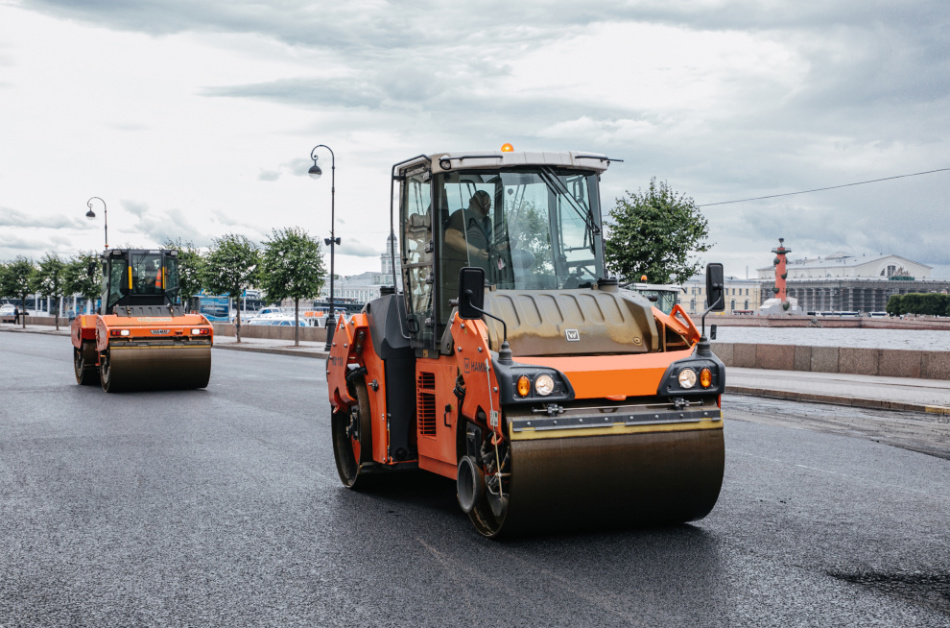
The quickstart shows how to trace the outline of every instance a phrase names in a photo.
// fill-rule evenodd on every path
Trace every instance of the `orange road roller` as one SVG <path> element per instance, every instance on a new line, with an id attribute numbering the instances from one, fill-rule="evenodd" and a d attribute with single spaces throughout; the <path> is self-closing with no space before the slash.
<path id="1" fill-rule="evenodd" d="M 76 382 L 82 385 L 100 384 L 106 392 L 205 388 L 210 380 L 213 327 L 203 315 L 185 313 L 179 301 L 179 273 L 177 250 L 107 249 L 103 255 L 103 283 L 100 313 L 76 316 L 71 327 Z"/>
<path id="2" fill-rule="evenodd" d="M 346 487 L 358 489 L 382 474 L 418 468 L 455 480 L 459 504 L 479 533 L 487 537 L 568 529 L 667 524 L 701 519 L 715 507 L 725 467 L 721 402 L 726 370 L 700 331 L 679 304 L 666 314 L 639 293 L 622 289 L 605 271 L 599 180 L 612 161 L 601 154 L 506 151 L 420 155 L 392 166 L 392 226 L 398 221 L 401 264 L 393 264 L 393 286 L 398 285 L 395 268 L 401 267 L 401 293 L 392 287 L 356 315 L 339 319 L 327 364 L 333 447 L 340 479 Z M 722 265 L 707 265 L 708 311 L 722 309 Z"/>

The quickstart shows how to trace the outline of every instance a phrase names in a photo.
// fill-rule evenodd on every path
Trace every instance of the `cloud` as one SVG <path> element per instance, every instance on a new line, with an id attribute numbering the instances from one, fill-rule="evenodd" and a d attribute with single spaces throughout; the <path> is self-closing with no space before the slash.
<path id="1" fill-rule="evenodd" d="M 372 258 L 379 257 L 382 251 L 368 245 L 366 245 L 357 240 L 349 239 L 351 240 L 343 240 L 339 246 L 337 252 L 342 255 L 346 255 L 355 257 Z"/>
<path id="2" fill-rule="evenodd" d="M 62 215 L 55 215 L 51 217 L 43 215 L 33 215 L 14 209 L 3 206 L 0 210 L 0 227 L 13 227 L 28 228 L 32 227 L 48 229 L 73 228 L 81 228 L 85 226 L 82 220 L 75 218 L 68 218 Z"/>
<path id="3" fill-rule="evenodd" d="M 140 218 L 143 218 L 148 212 L 148 204 L 134 201 L 123 200 L 121 203 L 123 207 L 127 212 Z"/>
<path id="4" fill-rule="evenodd" d="M 149 204 L 137 201 L 123 200 L 122 205 L 125 210 L 139 219 L 130 231 L 145 237 L 155 245 L 161 245 L 168 241 L 176 242 L 180 239 L 194 243 L 199 248 L 206 247 L 211 244 L 211 239 L 191 223 L 183 210 L 176 208 L 172 208 L 164 210 L 155 210 L 150 208 Z"/>
<path id="5" fill-rule="evenodd" d="M 281 173 L 278 171 L 265 170 L 261 169 L 258 175 L 258 180 L 270 182 L 277 181 L 280 177 Z"/>

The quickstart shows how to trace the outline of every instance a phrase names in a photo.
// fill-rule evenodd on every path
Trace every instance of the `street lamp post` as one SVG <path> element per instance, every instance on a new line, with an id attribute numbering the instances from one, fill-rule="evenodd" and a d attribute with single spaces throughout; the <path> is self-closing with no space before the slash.
<path id="1" fill-rule="evenodd" d="M 327 336 L 325 350 L 329 351 L 332 346 L 332 341 L 336 324 L 334 283 L 335 262 L 335 246 L 340 244 L 341 240 L 335 236 L 335 155 L 330 147 L 321 144 L 312 149 L 311 154 L 313 165 L 309 170 L 309 176 L 314 179 L 319 179 L 322 175 L 322 171 L 317 162 L 318 158 L 317 153 L 318 148 L 325 148 L 330 152 L 331 158 L 331 237 L 324 239 L 324 243 L 330 247 L 331 274 L 330 279 L 330 306 L 326 328 Z"/>
<path id="2" fill-rule="evenodd" d="M 104 222 L 105 248 L 108 249 L 108 239 L 107 216 L 107 207 L 105 202 L 102 198 L 93 196 L 87 202 L 87 206 L 89 210 L 85 215 L 89 220 L 94 220 L 96 216 L 92 208 L 93 205 L 92 200 L 98 200 L 103 204 Z"/>

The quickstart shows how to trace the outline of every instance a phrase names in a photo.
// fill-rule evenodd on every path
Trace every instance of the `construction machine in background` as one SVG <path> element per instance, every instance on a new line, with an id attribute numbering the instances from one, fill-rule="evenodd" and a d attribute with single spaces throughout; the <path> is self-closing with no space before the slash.
<path id="1" fill-rule="evenodd" d="M 83 385 L 99 383 L 106 392 L 170 389 L 190 389 L 207 387 L 210 376 L 213 327 L 203 315 L 184 313 L 178 297 L 179 283 L 177 250 L 106 249 L 103 255 L 103 286 L 99 313 L 79 315 L 73 321 L 71 328 L 76 382 Z"/>
<path id="2" fill-rule="evenodd" d="M 726 372 L 687 313 L 677 304 L 666 314 L 636 292 L 624 290 L 605 272 L 599 179 L 612 161 L 605 156 L 580 153 L 521 153 L 503 152 L 423 154 L 392 166 L 392 183 L 398 186 L 398 219 L 403 291 L 389 290 L 357 314 L 339 319 L 327 364 L 333 445 L 339 476 L 346 487 L 359 488 L 385 472 L 419 468 L 456 480 L 458 501 L 478 532 L 487 537 L 564 528 L 666 524 L 703 518 L 718 499 L 724 468 L 723 423 L 720 402 Z M 707 266 L 708 294 L 722 298 L 722 266 Z"/>

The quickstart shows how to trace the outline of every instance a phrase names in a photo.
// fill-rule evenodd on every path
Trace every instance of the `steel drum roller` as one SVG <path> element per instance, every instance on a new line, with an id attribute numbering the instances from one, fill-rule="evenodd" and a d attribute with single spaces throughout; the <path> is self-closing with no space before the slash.
<path id="1" fill-rule="evenodd" d="M 470 512 L 473 523 L 487 536 L 516 533 L 591 527 L 667 524 L 700 519 L 710 512 L 718 499 L 724 470 L 724 447 L 722 428 L 700 430 L 519 440 L 510 442 L 511 467 L 507 511 L 499 521 L 485 505 Z"/>
<path id="2" fill-rule="evenodd" d="M 112 345 L 109 350 L 108 362 L 101 376 L 103 388 L 109 392 L 115 392 L 137 390 L 159 390 L 204 388 L 209 384 L 211 365 L 211 345 L 195 346 L 161 346 L 143 347 L 139 346 L 119 347 Z"/>

